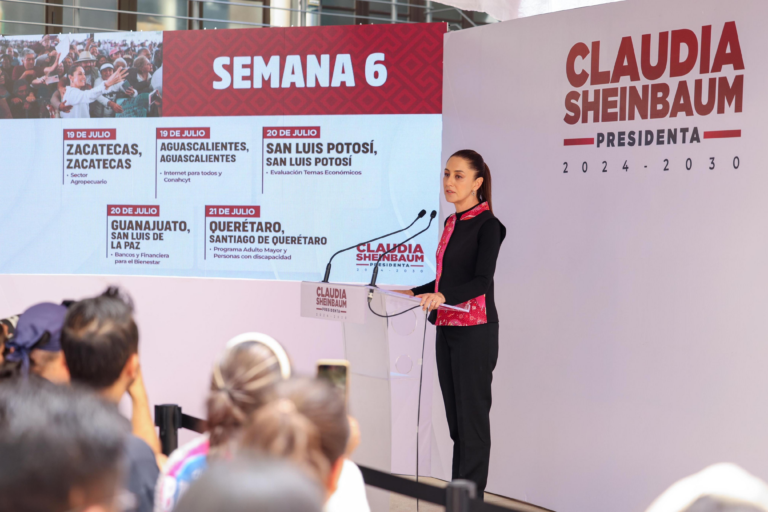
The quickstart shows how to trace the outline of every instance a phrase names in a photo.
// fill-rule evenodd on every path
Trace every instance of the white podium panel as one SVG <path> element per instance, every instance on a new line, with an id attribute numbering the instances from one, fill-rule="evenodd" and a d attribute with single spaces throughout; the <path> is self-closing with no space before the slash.
<path id="1" fill-rule="evenodd" d="M 387 318 L 375 315 L 394 315 L 417 305 L 419 300 L 402 294 L 365 286 L 304 282 L 301 291 L 301 316 L 342 322 L 346 360 L 350 361 L 349 400 L 350 413 L 359 421 L 362 435 L 361 444 L 353 455 L 354 462 L 390 473 L 395 465 L 399 473 L 414 474 L 416 465 L 417 422 L 422 355 L 426 318 L 422 310 L 417 308 L 400 315 Z M 390 509 L 388 493 L 369 489 L 369 501 L 374 512 L 386 512 Z M 368 302 L 369 292 L 372 294 L 370 308 Z"/>

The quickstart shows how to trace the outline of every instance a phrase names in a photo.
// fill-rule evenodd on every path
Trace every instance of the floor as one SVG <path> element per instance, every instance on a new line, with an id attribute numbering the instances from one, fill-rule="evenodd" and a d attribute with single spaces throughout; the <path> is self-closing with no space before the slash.
<path id="1" fill-rule="evenodd" d="M 390 493 L 390 512 L 416 512 L 416 500 L 399 494 Z M 488 493 L 485 493 L 485 502 L 493 504 L 503 506 L 512 504 L 514 501 L 504 497 Z M 444 512 L 446 508 L 421 501 L 419 504 L 419 512 Z M 447 482 L 438 479 L 426 477 L 420 477 L 419 482 L 440 487 L 447 487 Z M 404 478 L 415 479 L 411 476 L 404 476 Z"/>

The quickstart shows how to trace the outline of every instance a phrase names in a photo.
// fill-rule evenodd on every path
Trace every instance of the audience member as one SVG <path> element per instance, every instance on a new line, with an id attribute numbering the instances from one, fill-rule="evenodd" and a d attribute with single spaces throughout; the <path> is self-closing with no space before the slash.
<path id="1" fill-rule="evenodd" d="M 303 467 L 321 483 L 326 490 L 326 498 L 333 496 L 333 508 L 325 507 L 328 512 L 356 512 L 369 510 L 362 477 L 357 466 L 349 461 L 347 471 L 355 469 L 360 478 L 356 485 L 353 478 L 348 476 L 343 493 L 336 493 L 342 471 L 345 467 L 350 428 L 343 396 L 338 390 L 325 381 L 314 379 L 293 379 L 276 385 L 272 400 L 256 411 L 245 429 L 241 445 L 243 450 L 249 449 L 275 457 L 287 458 Z"/>
<path id="2" fill-rule="evenodd" d="M 645 512 L 768 512 L 768 485 L 734 464 L 720 463 L 708 467 L 698 473 L 682 479 L 671 486 L 653 502 Z"/>
<path id="3" fill-rule="evenodd" d="M 35 79 L 40 77 L 44 74 L 43 67 L 35 65 L 35 52 L 32 50 L 27 48 L 22 51 L 22 64 L 16 66 L 13 70 L 12 79 L 14 82 L 23 79 L 30 83 Z"/>
<path id="4" fill-rule="evenodd" d="M 126 61 L 122 58 L 117 58 L 114 62 L 114 67 L 115 71 L 117 71 L 122 68 L 127 68 L 127 64 Z"/>
<path id="5" fill-rule="evenodd" d="M 13 83 L 13 69 L 14 69 L 12 56 L 8 54 L 2 54 L 0 57 L 0 70 L 5 79 L 5 84 L 9 85 Z"/>
<path id="6" fill-rule="evenodd" d="M 69 45 L 69 50 L 65 57 L 68 57 L 73 62 L 77 60 L 78 54 L 77 49 L 75 44 L 74 43 Z"/>
<path id="7" fill-rule="evenodd" d="M 62 99 L 66 93 L 66 89 L 69 84 L 69 79 L 65 76 L 57 83 L 57 89 L 53 94 L 50 101 L 50 108 L 52 111 L 52 117 L 61 117 L 61 113 L 67 113 L 71 111 L 72 107 L 71 105 L 62 105 Z"/>
<path id="8" fill-rule="evenodd" d="M 79 301 L 70 307 L 65 319 L 61 342 L 72 381 L 94 389 L 105 399 L 117 405 L 125 394 L 129 393 L 134 402 L 133 423 L 133 435 L 128 436 L 126 444 L 126 456 L 128 463 L 128 472 L 126 476 L 126 487 L 137 499 L 137 511 L 148 512 L 153 509 L 154 489 L 159 473 L 158 466 L 152 446 L 159 450 L 159 444 L 150 415 L 146 394 L 138 399 L 138 412 L 135 393 L 137 384 L 143 393 L 143 383 L 140 372 L 138 352 L 138 329 L 133 318 L 133 308 L 129 298 L 121 296 L 117 288 L 109 288 L 103 295 Z"/>
<path id="9" fill-rule="evenodd" d="M 219 471 L 241 471 L 244 479 L 258 469 L 272 464 L 278 477 L 289 462 L 313 481 L 302 488 L 314 488 L 312 501 L 296 501 L 297 510 L 319 510 L 325 501 L 325 512 L 369 512 L 361 470 L 346 457 L 357 444 L 356 423 L 348 417 L 342 393 L 324 381 L 313 379 L 291 379 L 291 365 L 287 353 L 275 339 L 260 333 L 244 333 L 230 340 L 213 368 L 207 406 L 207 433 L 174 452 L 160 476 L 158 465 L 163 462 L 139 363 L 139 332 L 133 317 L 133 303 L 116 288 L 110 288 L 100 295 L 63 306 L 44 302 L 28 308 L 20 317 L 0 320 L 0 378 L 33 375 L 43 378 L 4 379 L 0 384 L 0 512 L 15 510 L 29 511 L 112 510 L 118 483 L 128 492 L 120 496 L 132 499 L 131 510 L 196 510 L 202 501 L 185 497 L 187 489 L 212 489 L 220 486 Z M 9 397 L 10 390 L 33 402 L 36 395 L 48 393 L 58 406 L 73 396 L 75 413 L 80 402 L 96 404 L 118 419 L 124 471 L 101 469 L 100 480 L 91 480 L 86 468 L 56 484 L 46 481 L 57 491 L 34 498 L 7 498 L 9 471 L 5 453 L 35 459 L 34 452 L 13 451 L 4 444 L 9 422 L 7 411 L 20 406 Z M 264 510 L 291 511 L 294 504 L 277 502 L 254 486 L 251 495 L 245 487 L 240 495 L 230 492 L 235 511 L 264 497 Z M 127 392 L 133 402 L 132 433 L 117 411 L 117 405 Z M 201 510 L 229 509 L 229 501 L 215 507 L 221 497 L 210 490 L 210 501 Z M 107 67 L 94 90 L 107 91 L 111 68 Z M 61 428 L 60 419 L 40 422 L 40 433 L 47 427 Z M 70 380 L 77 389 L 61 386 L 62 391 L 45 391 Z M 265 459 L 260 462 L 245 459 L 231 462 L 244 456 Z M 214 475 L 195 484 L 203 473 Z M 88 465 L 88 456 L 73 454 Z M 64 499 L 63 489 L 75 490 Z M 111 492 L 103 483 L 110 481 Z M 276 463 L 272 458 L 287 459 Z"/>
<path id="10" fill-rule="evenodd" d="M 17 119 L 22 119 L 39 118 L 40 110 L 35 89 L 24 79 L 15 80 L 13 87 L 13 93 L 11 96 L 11 103 L 10 107 L 13 117 Z"/>
<path id="11" fill-rule="evenodd" d="M 5 54 L 9 56 L 11 59 L 11 65 L 14 67 L 20 64 L 20 62 L 17 58 L 17 53 L 14 49 L 13 47 L 8 46 L 6 49 Z"/>
<path id="12" fill-rule="evenodd" d="M 233 338 L 227 343 L 225 352 L 214 366 L 207 403 L 207 423 L 208 433 L 188 443 L 172 453 L 158 482 L 155 511 L 172 511 L 185 489 L 207 468 L 209 454 L 230 456 L 234 450 L 233 446 L 249 416 L 266 402 L 275 384 L 291 376 L 291 368 L 288 356 L 280 344 L 269 336 L 259 333 L 244 333 Z"/>
<path id="13" fill-rule="evenodd" d="M 4 319 L 0 319 L 0 365 L 2 365 L 4 361 L 4 355 L 7 341 L 13 336 L 19 319 L 18 314 Z"/>
<path id="14" fill-rule="evenodd" d="M 6 73 L 2 70 L 0 70 L 0 119 L 8 119 L 12 117 L 9 101 L 11 100 L 11 94 L 7 87 L 8 81 Z"/>
<path id="15" fill-rule="evenodd" d="M 190 488 L 181 499 L 177 508 L 178 512 L 318 512 L 322 510 L 323 496 L 320 487 L 299 469 L 283 461 L 262 458 L 258 460 L 241 459 L 230 462 L 218 462 L 197 481 Z"/>
<path id="16" fill-rule="evenodd" d="M 66 386 L 56 386 L 40 379 L 33 379 L 0 384 L 0 512 L 63 512 L 72 511 L 105 512 L 126 508 L 127 503 L 117 503 L 121 496 L 118 490 L 122 463 L 122 452 L 127 429 L 115 408 L 110 407 L 89 393 Z"/>
<path id="17" fill-rule="evenodd" d="M 146 56 L 138 56 L 128 74 L 126 79 L 130 84 L 139 94 L 144 93 L 148 93 L 152 91 L 151 79 L 152 75 L 151 73 L 153 68 L 151 61 Z"/>
<path id="18" fill-rule="evenodd" d="M 62 78 L 68 73 L 69 69 L 73 64 L 74 63 L 74 59 L 68 55 L 62 59 L 61 64 L 62 68 L 61 69 L 60 78 Z"/>
<path id="19" fill-rule="evenodd" d="M 95 102 L 91 103 L 91 117 L 115 117 L 116 113 L 123 113 L 122 107 L 116 103 L 118 92 L 123 89 L 118 85 L 109 88 L 105 88 L 105 92 L 97 98 Z M 114 73 L 114 65 L 105 62 L 100 68 L 100 76 L 95 83 L 96 88 L 103 85 Z"/>
<path id="20" fill-rule="evenodd" d="M 67 308 L 63 306 L 50 303 L 42 303 L 33 306 L 26 310 L 20 317 L 13 337 L 6 342 L 6 348 L 7 354 L 0 373 L 0 378 L 9 378 L 21 375 L 25 377 L 31 373 L 57 384 L 69 383 L 69 375 L 61 347 L 61 333 Z"/>
<path id="21" fill-rule="evenodd" d="M 95 57 L 88 51 L 83 51 L 78 54 L 77 64 L 83 67 L 85 78 L 85 83 L 89 88 L 93 86 L 95 81 L 98 76 Z"/>

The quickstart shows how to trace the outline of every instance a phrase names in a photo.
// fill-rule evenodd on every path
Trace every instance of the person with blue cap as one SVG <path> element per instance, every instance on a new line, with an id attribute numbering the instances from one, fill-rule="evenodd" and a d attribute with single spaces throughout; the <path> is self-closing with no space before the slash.
<path id="1" fill-rule="evenodd" d="M 67 309 L 65 306 L 49 303 L 41 303 L 28 308 L 19 318 L 14 334 L 5 343 L 3 368 L 0 374 L 4 378 L 19 376 L 26 377 L 31 373 L 55 383 L 66 383 L 70 382 L 70 376 L 61 346 L 61 334 Z"/>

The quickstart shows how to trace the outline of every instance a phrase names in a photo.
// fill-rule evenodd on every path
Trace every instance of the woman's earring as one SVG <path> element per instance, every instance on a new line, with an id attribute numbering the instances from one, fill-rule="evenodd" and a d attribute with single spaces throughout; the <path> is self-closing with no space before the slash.
<path id="1" fill-rule="evenodd" d="M 476 193 L 473 189 L 472 194 L 474 197 L 476 194 Z"/>

